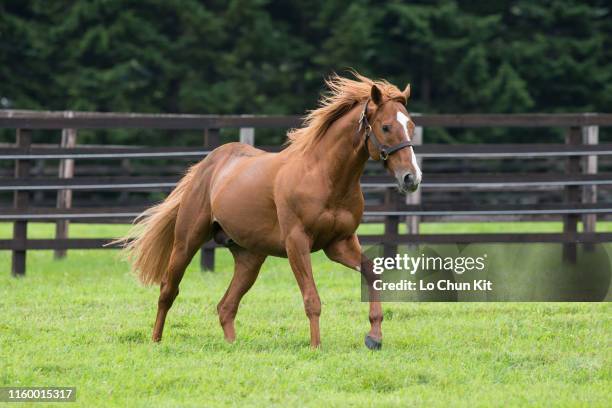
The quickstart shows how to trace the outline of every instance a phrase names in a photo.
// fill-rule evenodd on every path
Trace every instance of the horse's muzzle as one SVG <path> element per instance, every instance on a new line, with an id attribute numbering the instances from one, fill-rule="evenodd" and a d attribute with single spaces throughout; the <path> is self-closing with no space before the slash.
<path id="1" fill-rule="evenodd" d="M 413 192 L 416 191 L 420 183 L 420 178 L 418 181 L 412 173 L 406 173 L 402 179 L 401 180 L 400 190 L 405 193 Z"/>

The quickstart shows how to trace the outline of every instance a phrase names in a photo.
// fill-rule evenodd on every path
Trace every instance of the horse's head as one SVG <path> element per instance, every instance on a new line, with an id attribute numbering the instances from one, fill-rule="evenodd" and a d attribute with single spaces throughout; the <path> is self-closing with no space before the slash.
<path id="1" fill-rule="evenodd" d="M 415 127 L 404 105 L 410 94 L 410 84 L 402 93 L 403 98 L 384 99 L 381 90 L 374 84 L 371 89 L 370 100 L 365 104 L 360 125 L 365 126 L 366 148 L 371 158 L 378 161 L 383 161 L 387 169 L 397 180 L 399 189 L 404 193 L 413 192 L 418 188 L 422 178 L 422 173 L 418 165 L 412 145 L 412 139 Z"/>

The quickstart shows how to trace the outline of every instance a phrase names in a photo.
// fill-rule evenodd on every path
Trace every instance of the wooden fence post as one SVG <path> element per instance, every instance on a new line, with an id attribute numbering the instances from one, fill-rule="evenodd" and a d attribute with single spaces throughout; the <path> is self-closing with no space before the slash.
<path id="1" fill-rule="evenodd" d="M 589 145 L 597 145 L 599 142 L 599 126 L 588 126 L 582 128 L 583 143 Z M 586 156 L 584 160 L 584 173 L 589 174 L 598 174 L 598 156 L 593 155 L 591 156 Z M 583 218 L 584 233 L 592 233 L 596 232 L 597 214 L 585 214 Z M 585 186 L 583 189 L 583 202 L 586 203 L 593 204 L 597 203 L 597 186 Z"/>
<path id="2" fill-rule="evenodd" d="M 72 148 L 76 146 L 77 133 L 77 129 L 62 129 L 61 143 L 60 147 L 65 148 Z M 59 166 L 59 179 L 65 179 L 72 178 L 74 175 L 74 159 L 61 159 Z M 66 209 L 71 208 L 72 202 L 72 190 L 58 190 L 57 195 L 57 209 Z M 56 223 L 56 239 L 64 239 L 68 238 L 69 220 L 58 220 Z M 58 259 L 66 257 L 67 249 L 56 249 L 54 252 L 54 258 Z"/>
<path id="3" fill-rule="evenodd" d="M 207 129 L 205 130 L 204 139 L 204 145 L 207 150 L 212 150 L 219 146 L 220 144 L 220 129 Z"/>
<path id="4" fill-rule="evenodd" d="M 45 165 L 45 160 L 38 159 L 40 160 L 33 160 L 31 163 L 30 176 L 35 178 L 40 177 L 44 177 Z M 33 191 L 30 196 L 30 204 L 34 206 L 39 205 L 44 202 L 44 191 Z"/>
<path id="5" fill-rule="evenodd" d="M 254 146 L 255 144 L 255 132 L 254 128 L 240 128 L 239 138 L 241 143 L 250 144 L 248 145 Z"/>
<path id="6" fill-rule="evenodd" d="M 396 241 L 399 231 L 399 216 L 393 215 L 386 215 L 385 217 L 384 228 L 385 240 L 383 253 L 385 257 L 394 257 L 397 252 L 397 245 Z M 399 203 L 398 194 L 393 188 L 386 188 L 385 193 L 385 211 L 397 211 L 397 204 Z"/>
<path id="7" fill-rule="evenodd" d="M 577 227 L 579 218 L 579 214 L 565 214 L 564 219 L 563 233 L 566 237 L 577 233 Z M 565 186 L 564 193 L 564 199 L 567 204 L 575 204 L 580 202 L 580 186 L 575 185 Z M 569 156 L 566 160 L 566 175 L 573 176 L 580 174 L 580 166 L 581 158 L 578 156 Z M 563 246 L 563 258 L 566 262 L 575 263 L 577 259 L 577 248 L 576 243 L 565 243 Z M 582 133 L 580 128 L 576 127 L 571 127 L 566 134 L 566 144 L 573 145 L 580 145 L 582 141 Z"/>
<path id="8" fill-rule="evenodd" d="M 19 220 L 14 222 L 13 233 L 13 241 L 16 246 L 13 250 L 12 255 L 12 275 L 16 277 L 24 276 L 26 271 L 26 256 L 27 234 L 27 220 Z M 24 129 L 17 129 L 16 136 L 16 147 L 29 149 L 31 145 L 31 131 Z M 27 179 L 29 175 L 30 165 L 29 160 L 15 160 L 15 178 L 22 179 Z M 14 208 L 19 209 L 26 208 L 29 203 L 29 191 L 14 191 Z"/>
<path id="9" fill-rule="evenodd" d="M 414 216 L 407 216 L 405 220 L 407 229 L 407 233 L 415 235 L 419 233 L 420 216 L 412 215 Z M 411 205 L 416 205 L 421 204 L 421 187 L 414 192 L 406 195 L 406 204 Z M 413 137 L 412 142 L 415 146 L 422 145 L 423 141 L 423 127 L 415 127 L 415 129 Z M 417 158 L 418 167 L 422 169 L 423 158 Z M 417 153 L 415 150 L 415 156 Z"/>
<path id="10" fill-rule="evenodd" d="M 202 246 L 201 250 L 200 265 L 202 271 L 214 271 L 215 261 L 215 249 Z M 207 150 L 212 150 L 220 145 L 220 129 L 206 129 L 204 137 L 204 145 Z"/>

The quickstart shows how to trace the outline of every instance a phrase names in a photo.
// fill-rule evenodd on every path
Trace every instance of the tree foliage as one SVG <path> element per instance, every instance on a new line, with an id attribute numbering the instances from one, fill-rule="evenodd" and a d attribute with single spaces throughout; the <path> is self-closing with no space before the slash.
<path id="1" fill-rule="evenodd" d="M 213 113 L 301 113 L 315 105 L 325 75 L 351 67 L 370 76 L 384 77 L 401 86 L 412 82 L 411 110 L 426 112 L 524 112 L 609 111 L 612 104 L 612 7 L 608 1 L 552 0 L 431 1 L 319 0 L 312 1 L 250 0 L 89 0 L 85 1 L 7 0 L 0 3 L 0 107 L 24 109 L 61 109 L 110 111 Z"/>

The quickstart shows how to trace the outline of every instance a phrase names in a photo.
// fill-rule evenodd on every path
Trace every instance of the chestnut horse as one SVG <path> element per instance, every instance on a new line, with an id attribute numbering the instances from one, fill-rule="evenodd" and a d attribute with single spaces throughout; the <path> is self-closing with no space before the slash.
<path id="1" fill-rule="evenodd" d="M 360 177 L 369 158 L 381 162 L 396 179 L 400 190 L 405 193 L 416 190 L 421 180 L 421 174 L 411 143 L 414 126 L 404 106 L 410 94 L 409 84 L 403 92 L 386 81 L 374 81 L 355 73 L 355 80 L 334 75 L 326 81 L 330 92 L 320 100 L 320 107 L 306 115 L 304 127 L 290 131 L 287 148 L 279 153 L 269 153 L 241 143 L 230 143 L 219 147 L 190 169 L 166 200 L 144 212 L 139 218 L 134 230 L 121 240 L 131 257 L 133 269 L 144 284 L 161 284 L 157 315 L 152 336 L 153 341 L 160 341 L 166 316 L 179 292 L 179 286 L 185 270 L 194 255 L 205 242 L 214 239 L 228 245 L 235 262 L 235 270 L 228 288 L 217 307 L 220 322 L 227 342 L 235 340 L 234 320 L 241 299 L 254 283 L 267 255 L 287 257 L 302 295 L 306 314 L 310 323 L 310 343 L 313 348 L 320 345 L 319 317 L 321 312 L 321 303 L 313 277 L 310 253 L 323 249 L 330 259 L 362 273 L 368 283 L 373 279 L 371 262 L 362 253 L 356 233 L 364 208 L 364 200 L 360 185 Z M 371 297 L 369 312 L 371 328 L 365 339 L 367 348 L 380 349 L 382 342 L 382 309 L 377 297 Z"/>

